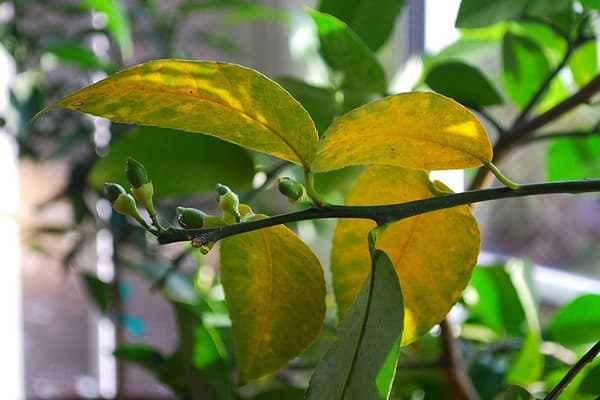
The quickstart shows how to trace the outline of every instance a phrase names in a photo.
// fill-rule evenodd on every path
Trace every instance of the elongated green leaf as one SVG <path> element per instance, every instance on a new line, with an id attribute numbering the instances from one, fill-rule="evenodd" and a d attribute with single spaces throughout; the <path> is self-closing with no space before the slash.
<path id="1" fill-rule="evenodd" d="M 96 277 L 92 275 L 87 273 L 83 273 L 82 276 L 85 287 L 90 297 L 98 308 L 101 313 L 104 314 L 108 311 L 108 307 L 111 296 L 111 286 L 107 283 L 100 280 Z"/>
<path id="2" fill-rule="evenodd" d="M 60 41 L 58 42 L 54 42 L 44 47 L 43 51 L 53 55 L 63 62 L 73 64 L 84 68 L 108 71 L 111 69 L 109 65 L 101 60 L 90 48 L 84 47 L 80 42 Z"/>
<path id="3" fill-rule="evenodd" d="M 590 368 L 585 376 L 582 380 L 579 386 L 577 391 L 579 394 L 596 395 L 600 392 L 600 364 Z"/>
<path id="4" fill-rule="evenodd" d="M 388 399 L 396 368 L 400 339 L 402 335 L 404 315 L 403 296 L 399 281 L 390 258 L 382 250 L 375 250 L 372 259 L 372 270 L 355 300 L 345 316 L 338 340 L 320 362 L 313 375 L 306 396 L 307 400 L 334 399 Z"/>
<path id="5" fill-rule="evenodd" d="M 118 0 L 82 0 L 83 3 L 97 11 L 105 14 L 108 20 L 107 25 L 108 29 L 118 44 L 122 54 L 125 59 L 129 59 L 133 54 L 133 49 L 129 19 L 124 3 Z"/>
<path id="6" fill-rule="evenodd" d="M 469 300 L 469 296 L 465 296 L 465 300 L 470 311 L 472 318 L 481 322 L 487 327 L 500 335 L 511 335 L 517 337 L 521 337 L 523 324 L 525 320 L 525 315 L 516 291 L 504 266 L 489 266 L 475 268 L 469 285 L 476 291 L 477 295 L 473 302 Z"/>
<path id="7" fill-rule="evenodd" d="M 376 51 L 386 42 L 393 31 L 397 20 L 403 7 L 405 0 L 380 0 L 376 1 L 364 0 L 321 0 L 319 7 L 320 11 L 330 14 L 345 22 L 366 44 L 372 51 Z"/>
<path id="8" fill-rule="evenodd" d="M 503 78 L 505 87 L 510 97 L 521 107 L 525 106 L 537 91 L 551 70 L 550 65 L 543 51 L 537 43 L 527 37 L 509 31 L 504 35 L 502 51 L 504 68 L 503 71 Z"/>
<path id="9" fill-rule="evenodd" d="M 515 385 L 511 385 L 506 391 L 504 395 L 504 400 L 528 400 L 533 399 L 533 397 L 527 390 L 522 387 Z"/>
<path id="10" fill-rule="evenodd" d="M 225 182 L 239 190 L 249 188 L 254 174 L 253 163 L 247 151 L 239 147 L 208 136 L 193 134 L 193 133 L 154 127 L 139 127 L 118 138 L 111 147 L 108 155 L 98 160 L 92 169 L 89 179 L 93 186 L 100 190 L 107 181 L 119 183 L 129 188 L 124 172 L 126 159 L 130 156 L 141 162 L 146 168 L 153 183 L 155 196 L 168 196 L 187 195 L 214 190 L 216 183 Z"/>
<path id="11" fill-rule="evenodd" d="M 113 354 L 120 360 L 134 363 L 146 369 L 154 374 L 157 374 L 163 366 L 166 360 L 163 354 L 155 348 L 147 345 L 139 344 L 124 344 L 117 347 Z"/>
<path id="12" fill-rule="evenodd" d="M 306 110 L 279 85 L 257 72 L 237 65 L 206 61 L 160 60 L 138 65 L 120 72 L 64 98 L 46 109 L 66 108 L 104 117 L 115 121 L 183 130 L 211 135 L 247 148 L 260 151 L 308 167 L 314 157 L 318 136 L 316 129 Z"/>
<path id="13" fill-rule="evenodd" d="M 569 61 L 569 67 L 571 70 L 575 83 L 580 87 L 585 85 L 597 75 L 598 71 L 598 60 L 597 41 L 591 41 L 584 44 L 576 50 Z"/>
<path id="14" fill-rule="evenodd" d="M 550 339 L 566 345 L 574 345 L 591 343 L 597 341 L 600 336 L 600 295 L 590 294 L 578 297 L 558 311 L 547 327 L 547 334 Z"/>
<path id="15" fill-rule="evenodd" d="M 345 23 L 330 15 L 314 11 L 309 12 L 317 27 L 321 46 L 321 52 L 326 62 L 334 69 L 344 73 L 345 85 L 351 87 L 356 91 L 367 94 L 372 93 L 385 93 L 387 86 L 385 74 L 383 68 L 372 52 L 362 41 Z"/>
<path id="16" fill-rule="evenodd" d="M 548 147 L 546 161 L 546 168 L 549 180 L 558 181 L 572 179 L 593 178 L 600 177 L 600 131 L 596 136 L 592 136 L 584 138 L 560 138 L 554 139 Z"/>
<path id="17" fill-rule="evenodd" d="M 469 279 L 478 255 L 480 242 L 477 223 L 468 206 L 460 206 L 406 219 L 392 224 L 378 236 L 377 245 L 390 256 L 402 285 L 405 308 L 404 332 L 402 339 L 403 344 L 409 343 L 430 330 L 432 326 L 440 322 L 459 298 Z M 339 221 L 334 235 L 331 262 L 333 285 L 337 303 L 339 319 L 343 318 L 355 298 L 369 273 L 370 259 L 366 238 L 368 232 L 376 226 L 372 221 L 344 219 Z M 427 174 L 423 171 L 412 170 L 399 167 L 376 166 L 368 169 L 361 175 L 346 198 L 346 205 L 357 205 L 393 204 L 432 197 Z"/>
<path id="18" fill-rule="evenodd" d="M 232 331 L 239 381 L 243 383 L 276 370 L 303 351 L 315 338 L 321 328 L 325 311 L 325 286 L 323 272 L 316 255 L 287 227 L 277 226 L 230 237 L 222 241 L 220 250 L 221 268 L 221 278 L 232 323 Z"/>
<path id="19" fill-rule="evenodd" d="M 277 80 L 280 84 L 294 96 L 306 109 L 310 114 L 319 132 L 323 132 L 331 123 L 335 115 L 335 92 L 332 88 L 326 87 L 321 87 L 310 85 L 302 81 L 289 77 L 282 77 Z"/>
<path id="20" fill-rule="evenodd" d="M 492 148 L 485 130 L 477 118 L 468 110 L 452 99 L 434 93 L 416 92 L 396 95 L 375 101 L 352 111 L 337 119 L 324 134 L 319 144 L 316 158 L 312 166 L 312 171 L 321 172 L 342 168 L 351 165 L 367 165 L 371 164 L 392 165 L 418 169 L 450 169 L 474 167 L 491 160 Z"/>
<path id="21" fill-rule="evenodd" d="M 528 4 L 529 0 L 498 0 L 492 1 L 470 0 L 462 0 L 460 6 L 455 25 L 459 28 L 479 28 L 488 26 L 498 22 L 519 17 L 524 11 Z"/>
<path id="22" fill-rule="evenodd" d="M 481 72 L 476 68 L 472 66 L 461 62 L 453 61 L 437 65 L 428 72 L 425 81 L 429 87 L 439 93 L 453 98 L 464 105 L 476 107 L 479 106 L 488 106 L 502 103 L 502 98 L 495 88 Z"/>

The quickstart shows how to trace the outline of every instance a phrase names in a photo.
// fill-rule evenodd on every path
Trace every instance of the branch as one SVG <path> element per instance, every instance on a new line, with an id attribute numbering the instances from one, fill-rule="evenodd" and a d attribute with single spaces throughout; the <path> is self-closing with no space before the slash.
<path id="1" fill-rule="evenodd" d="M 195 239 L 203 245 L 234 235 L 285 223 L 311 219 L 338 218 L 352 218 L 371 219 L 379 225 L 393 222 L 424 213 L 456 206 L 498 199 L 557 193 L 571 193 L 600 192 L 600 179 L 590 179 L 588 180 L 541 183 L 522 185 L 515 190 L 504 187 L 470 191 L 392 205 L 370 206 L 348 206 L 332 205 L 316 208 L 312 208 L 248 222 L 211 228 L 191 229 L 180 229 L 170 228 L 157 235 L 159 244 L 165 244 Z"/>
<path id="2" fill-rule="evenodd" d="M 545 398 L 544 400 L 554 400 L 558 398 L 579 372 L 583 369 L 585 365 L 593 361 L 593 360 L 600 351 L 600 340 L 567 372 L 567 373 L 563 378 Z"/>
<path id="3" fill-rule="evenodd" d="M 440 322 L 442 346 L 441 364 L 448 382 L 451 399 L 478 400 L 481 398 L 467 374 L 457 341 L 452 334 L 452 327 L 447 318 Z"/>
<path id="4" fill-rule="evenodd" d="M 522 140 L 514 145 L 523 145 L 535 142 L 546 140 L 551 140 L 559 138 L 585 138 L 595 136 L 600 136 L 600 130 L 596 129 L 591 130 L 582 130 L 578 131 L 562 132 L 543 134 L 538 135 L 529 137 Z"/>
<path id="5" fill-rule="evenodd" d="M 535 132 L 535 131 L 565 114 L 581 104 L 586 102 L 594 95 L 600 91 L 600 75 L 598 75 L 577 92 L 571 96 L 547 111 L 532 119 L 508 130 L 498 141 L 494 147 L 494 156 L 493 161 L 497 164 L 514 144 L 524 139 Z M 489 171 L 484 168 L 480 168 L 476 176 L 471 184 L 471 188 L 482 187 L 489 175 Z"/>

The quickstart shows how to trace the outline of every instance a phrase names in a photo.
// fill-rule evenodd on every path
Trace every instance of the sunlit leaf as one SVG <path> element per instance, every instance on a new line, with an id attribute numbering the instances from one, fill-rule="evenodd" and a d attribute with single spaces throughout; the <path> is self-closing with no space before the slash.
<path id="1" fill-rule="evenodd" d="M 402 334 L 404 315 L 403 297 L 399 281 L 391 261 L 384 251 L 376 250 L 372 258 L 372 270 L 355 300 L 350 307 L 343 321 L 338 340 L 320 362 L 313 375 L 306 396 L 307 400 L 334 399 L 388 399 L 396 368 L 400 338 Z"/>
<path id="2" fill-rule="evenodd" d="M 111 147 L 108 155 L 97 160 L 88 178 L 94 187 L 101 189 L 106 181 L 115 182 L 126 187 L 130 186 L 125 177 L 125 161 L 130 156 L 141 162 L 146 168 L 153 183 L 155 197 L 167 196 L 188 195 L 214 190 L 216 183 L 223 182 L 239 190 L 250 188 L 254 172 L 253 163 L 247 151 L 239 147 L 208 136 L 173 130 L 154 127 L 138 127 L 117 139 Z"/>
<path id="3" fill-rule="evenodd" d="M 585 85 L 597 75 L 598 71 L 598 60 L 597 41 L 591 41 L 584 44 L 575 51 L 569 61 L 569 67 L 571 70 L 575 83 L 580 87 Z"/>
<path id="4" fill-rule="evenodd" d="M 246 22 L 264 21 L 284 23 L 288 21 L 288 13 L 277 8 L 259 4 L 253 4 L 249 2 L 247 3 L 238 5 L 232 9 L 232 10 L 225 18 L 223 22 L 227 25 L 233 25 Z"/>
<path id="5" fill-rule="evenodd" d="M 239 381 L 243 383 L 276 370 L 303 351 L 314 339 L 320 330 L 324 318 L 325 306 L 325 286 L 323 272 L 316 256 L 292 231 L 281 225 L 229 237 L 222 241 L 220 252 L 221 278 L 232 323 L 232 331 Z"/>
<path id="6" fill-rule="evenodd" d="M 477 68 L 462 62 L 451 61 L 446 63 L 436 65 L 427 74 L 425 81 L 429 87 L 439 93 L 453 98 L 464 105 L 477 107 L 478 106 L 488 106 L 502 103 L 502 98 L 495 88 L 489 81 Z"/>
<path id="7" fill-rule="evenodd" d="M 503 70 L 503 78 L 505 87 L 510 97 L 521 107 L 525 106 L 530 100 L 539 88 L 548 74 L 550 73 L 551 67 L 542 49 L 537 43 L 525 36 L 508 31 L 504 37 L 502 51 L 504 69 Z"/>
<path id="8" fill-rule="evenodd" d="M 124 2 L 117 0 L 82 0 L 82 2 L 96 11 L 102 13 L 106 16 L 108 29 L 118 44 L 121 52 L 125 59 L 129 59 L 133 54 L 133 48 L 129 18 Z"/>
<path id="9" fill-rule="evenodd" d="M 141 64 L 118 73 L 70 95 L 50 106 L 41 113 L 54 108 L 66 108 L 108 118 L 114 121 L 172 128 L 211 135 L 247 148 L 263 152 L 307 167 L 314 157 L 318 136 L 315 126 L 305 109 L 280 86 L 256 71 L 232 64 L 203 61 L 160 60 Z"/>
<path id="10" fill-rule="evenodd" d="M 428 331 L 434 325 L 440 322 L 460 296 L 468 281 L 477 258 L 480 242 L 477 223 L 467 206 L 460 206 L 413 217 L 394 223 L 378 237 L 377 245 L 389 255 L 402 284 L 405 308 L 404 334 L 401 342 L 407 344 Z M 334 235 L 331 262 L 334 289 L 338 306 L 338 316 L 343 318 L 369 272 L 370 260 L 367 243 L 367 232 L 375 226 L 372 221 L 343 219 L 339 221 Z M 422 171 L 404 169 L 399 167 L 377 166 L 368 169 L 362 174 L 346 198 L 346 205 L 361 205 L 390 204 L 432 197 L 427 174 Z"/>
<path id="11" fill-rule="evenodd" d="M 573 179 L 594 178 L 600 177 L 600 132 L 596 135 L 583 138 L 574 137 L 572 138 L 561 138 L 553 139 L 548 148 L 546 160 L 546 167 L 548 179 L 553 181 L 557 181 Z"/>
<path id="12" fill-rule="evenodd" d="M 577 298 L 559 310 L 549 324 L 547 328 L 547 334 L 549 339 L 556 341 L 562 344 L 569 345 L 585 344 L 597 341 L 600 336 L 600 295 L 594 294 L 588 294 Z"/>
<path id="13" fill-rule="evenodd" d="M 310 11 L 310 15 L 317 26 L 323 58 L 332 69 L 344 72 L 344 85 L 352 88 L 356 91 L 367 94 L 374 93 L 385 93 L 387 84 L 383 68 L 372 52 L 352 30 L 343 22 L 331 15 L 315 11 Z"/>
<path id="14" fill-rule="evenodd" d="M 319 7 L 320 11 L 330 14 L 345 22 L 366 44 L 372 51 L 376 51 L 386 42 L 393 31 L 396 23 L 402 10 L 405 0 L 380 0 L 376 1 L 364 0 L 321 0 Z"/>
<path id="15" fill-rule="evenodd" d="M 352 111 L 337 119 L 324 134 L 319 144 L 316 158 L 312 166 L 313 171 L 319 172 L 337 169 L 351 165 L 367 165 L 371 164 L 392 165 L 418 169 L 454 169 L 475 167 L 491 160 L 492 150 L 490 142 L 485 130 L 477 118 L 468 110 L 452 99 L 434 93 L 416 92 L 396 95 L 375 101 Z"/>
<path id="16" fill-rule="evenodd" d="M 585 8 L 590 9 L 600 9 L 600 0 L 581 0 L 581 3 Z"/>

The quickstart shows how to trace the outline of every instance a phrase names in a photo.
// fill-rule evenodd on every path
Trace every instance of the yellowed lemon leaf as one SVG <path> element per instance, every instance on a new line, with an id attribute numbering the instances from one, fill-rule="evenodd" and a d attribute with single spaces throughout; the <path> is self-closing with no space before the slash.
<path id="1" fill-rule="evenodd" d="M 394 165 L 408 168 L 432 170 L 451 169 L 459 169 L 479 166 L 492 159 L 492 148 L 486 131 L 474 114 L 454 100 L 438 94 L 425 92 L 415 92 L 395 95 L 375 101 L 354 110 L 337 119 L 325 132 L 319 143 L 316 158 L 310 168 L 315 172 L 321 172 L 338 169 L 351 165 Z"/>
<path id="2" fill-rule="evenodd" d="M 315 154 L 318 136 L 314 123 L 305 109 L 287 92 L 279 85 L 256 71 L 236 65 L 216 62 L 173 60 L 160 60 L 138 65 L 120 72 L 70 95 L 52 105 L 46 109 L 61 108 L 72 109 L 121 122 L 172 128 L 211 135 L 253 150 L 261 151 L 306 167 L 310 164 Z"/>
<path id="3" fill-rule="evenodd" d="M 274 371 L 299 354 L 314 340 L 321 328 L 325 311 L 325 286 L 323 272 L 317 257 L 300 238 L 284 226 L 276 226 L 233 236 L 222 240 L 220 250 L 221 278 L 231 319 L 234 348 L 239 379 L 242 383 Z"/>
<path id="4" fill-rule="evenodd" d="M 468 206 L 459 206 L 413 217 L 394 223 L 378 236 L 377 246 L 388 254 L 402 284 L 405 311 L 404 328 L 401 344 L 406 344 L 416 339 L 442 320 L 459 297 L 469 280 L 480 248 L 480 239 L 478 225 Z M 334 235 L 331 262 L 334 290 L 338 306 L 338 314 L 341 320 L 357 295 L 370 270 L 370 258 L 367 241 L 367 234 L 375 226 L 374 222 L 366 220 L 344 220 L 339 221 Z M 426 172 L 390 166 L 375 166 L 365 170 L 347 196 L 346 205 L 358 205 L 393 204 L 432 197 Z"/>

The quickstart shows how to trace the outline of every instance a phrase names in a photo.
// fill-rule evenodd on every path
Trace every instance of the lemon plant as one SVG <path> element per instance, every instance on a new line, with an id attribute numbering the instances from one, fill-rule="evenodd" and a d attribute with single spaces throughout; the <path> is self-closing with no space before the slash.
<path id="1" fill-rule="evenodd" d="M 387 93 L 388 79 L 374 53 L 392 31 L 387 17 L 376 30 L 373 22 L 366 25 L 348 9 L 365 16 L 378 12 L 366 4 L 349 6 L 333 0 L 323 1 L 319 11 L 309 11 L 318 31 L 323 58 L 332 70 L 341 76 L 335 87 L 338 99 L 329 115 L 302 98 L 303 93 L 319 94 L 326 103 L 331 93 L 287 79 L 278 83 L 254 70 L 230 63 L 165 59 L 135 65 L 61 99 L 41 112 L 63 108 L 140 126 L 132 143 L 160 143 L 162 137 L 181 135 L 191 142 L 205 135 L 278 159 L 299 169 L 301 178 L 280 177 L 277 184 L 282 194 L 301 209 L 270 217 L 242 202 L 227 179 L 216 186 L 216 203 L 221 215 L 210 215 L 196 208 L 180 206 L 168 216 L 161 215 L 152 198 L 163 190 L 138 160 L 127 158 L 125 174 L 131 193 L 118 182 L 102 182 L 117 176 L 99 161 L 90 176 L 94 186 L 103 188 L 115 211 L 130 216 L 161 244 L 186 242 L 206 255 L 219 243 L 219 270 L 231 326 L 236 378 L 233 382 L 224 361 L 226 349 L 215 330 L 203 324 L 203 315 L 175 301 L 183 348 L 167 360 L 149 350 L 142 356 L 127 348 L 116 353 L 145 365 L 171 387 L 191 398 L 201 398 L 197 387 L 187 392 L 168 372 L 173 363 L 185 363 L 205 372 L 221 397 L 233 398 L 235 385 L 242 386 L 277 371 L 301 355 L 323 333 L 327 312 L 327 287 L 323 266 L 312 250 L 286 224 L 304 220 L 337 219 L 330 259 L 331 286 L 337 308 L 337 339 L 315 367 L 304 395 L 308 399 L 370 399 L 394 397 L 394 384 L 403 380 L 398 362 L 400 352 L 441 322 L 448 335 L 444 319 L 472 279 L 480 248 L 480 231 L 470 206 L 484 201 L 557 193 L 600 192 L 600 179 L 590 179 L 518 184 L 505 177 L 496 165 L 513 145 L 588 99 L 600 89 L 597 75 L 585 80 L 583 72 L 574 75 L 584 83 L 573 95 L 554 103 L 543 101 L 554 80 L 580 48 L 593 39 L 588 21 L 597 6 L 581 1 L 582 10 L 569 1 L 531 9 L 510 7 L 510 1 L 495 1 L 490 7 L 476 1 L 463 0 L 456 24 L 469 29 L 498 23 L 498 15 L 545 25 L 567 44 L 556 46 L 565 53 L 553 69 L 547 68 L 546 55 L 519 27 L 503 27 L 504 80 L 507 92 L 521 110 L 511 127 L 504 127 L 485 112 L 485 107 L 502 103 L 502 97 L 478 69 L 456 60 L 445 61 L 442 56 L 427 66 L 423 80 L 434 92 Z M 525 386 L 540 377 L 539 364 L 527 374 L 528 353 L 539 353 L 542 335 L 529 294 L 517 293 L 528 330 L 506 383 Z M 316 188 L 315 179 L 329 172 L 361 166 L 342 204 L 334 204 Z M 471 190 L 458 194 L 428 176 L 431 170 L 478 168 Z M 454 372 L 452 393 L 468 398 L 479 397 L 463 375 Z M 505 395 L 510 398 L 527 398 L 529 391 L 513 385 Z M 494 144 L 476 113 L 498 130 Z M 503 185 L 485 190 L 484 181 L 493 174 Z M 388 1 L 384 10 L 398 14 L 403 2 Z M 179 175 L 176 168 L 163 174 L 165 184 Z M 555 385 L 548 398 L 563 390 L 568 380 Z M 161 162 L 161 149 L 154 149 L 151 162 Z M 515 273 L 512 277 L 515 290 L 524 279 Z M 206 154 L 221 141 L 210 142 L 205 147 Z M 136 208 L 138 203 L 146 209 L 148 218 Z M 457 367 L 455 354 L 446 361 Z M 527 68 L 541 65 L 542 74 Z M 177 151 L 168 155 L 170 161 L 178 159 Z M 587 70 L 574 63 L 572 71 Z"/>

